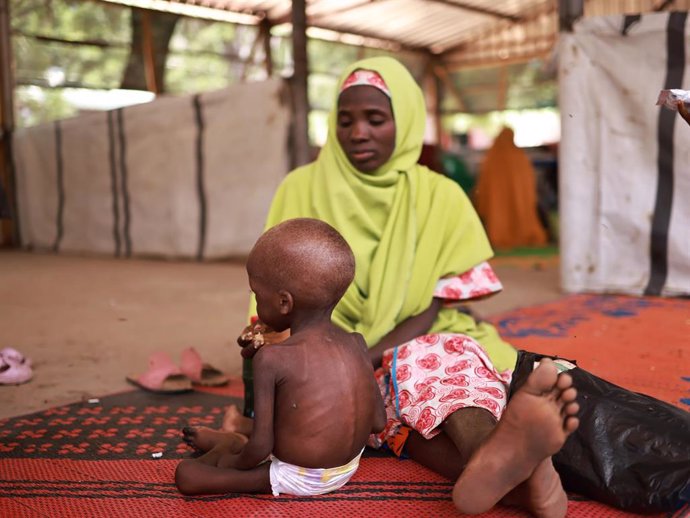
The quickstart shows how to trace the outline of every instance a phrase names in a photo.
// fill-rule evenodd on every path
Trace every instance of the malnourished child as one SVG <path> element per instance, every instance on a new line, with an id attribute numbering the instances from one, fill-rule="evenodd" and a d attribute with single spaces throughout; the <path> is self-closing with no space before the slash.
<path id="1" fill-rule="evenodd" d="M 195 446 L 208 451 L 198 458 L 183 460 L 177 467 L 175 481 L 181 493 L 189 495 L 233 492 L 314 495 L 330 492 L 342 487 L 356 471 L 365 444 L 371 432 L 380 432 L 385 424 L 385 411 L 364 340 L 360 334 L 345 332 L 331 323 L 331 313 L 353 279 L 355 269 L 353 253 L 341 235 L 326 223 L 314 219 L 300 218 L 283 222 L 264 233 L 251 251 L 247 264 L 250 287 L 256 296 L 258 317 L 276 331 L 290 330 L 290 337 L 283 343 L 256 348 L 253 360 L 254 377 L 255 419 L 249 439 L 239 434 L 199 437 Z"/>

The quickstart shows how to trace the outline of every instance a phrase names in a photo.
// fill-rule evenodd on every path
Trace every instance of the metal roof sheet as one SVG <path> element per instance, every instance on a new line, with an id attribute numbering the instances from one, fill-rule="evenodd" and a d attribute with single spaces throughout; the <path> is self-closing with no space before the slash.
<path id="1" fill-rule="evenodd" d="M 451 66 L 475 66 L 480 64 L 529 60 L 538 57 L 545 57 L 553 48 L 558 30 L 557 11 L 558 2 L 553 0 L 305 0 L 308 27 L 364 38 L 359 44 L 376 45 L 393 50 L 406 49 L 417 50 L 439 55 Z M 290 22 L 291 0 L 103 0 L 151 9 L 168 10 L 188 15 L 193 8 L 200 17 L 225 16 L 226 21 L 249 24 L 268 23 L 275 26 Z M 584 0 L 585 16 L 640 12 L 665 9 L 689 10 L 690 0 Z"/>

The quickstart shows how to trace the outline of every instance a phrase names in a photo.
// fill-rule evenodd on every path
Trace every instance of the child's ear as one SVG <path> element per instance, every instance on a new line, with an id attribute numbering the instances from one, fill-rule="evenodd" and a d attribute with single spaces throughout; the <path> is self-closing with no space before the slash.
<path id="1" fill-rule="evenodd" d="M 278 294 L 279 296 L 279 310 L 282 315 L 286 315 L 290 313 L 294 306 L 294 300 L 292 294 L 289 292 L 284 290 L 280 290 Z"/>

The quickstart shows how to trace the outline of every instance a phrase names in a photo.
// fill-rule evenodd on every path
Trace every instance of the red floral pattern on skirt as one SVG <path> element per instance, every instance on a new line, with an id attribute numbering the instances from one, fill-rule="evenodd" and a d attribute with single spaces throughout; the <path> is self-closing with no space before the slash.
<path id="1" fill-rule="evenodd" d="M 512 376 L 511 369 L 500 373 L 494 367 L 482 347 L 469 336 L 458 334 L 434 334 L 420 337 L 397 347 L 388 350 L 384 353 L 382 367 L 375 373 L 386 406 L 387 422 L 384 432 L 370 437 L 369 446 L 379 447 L 390 437 L 396 434 L 402 425 L 409 426 L 428 439 L 440 433 L 440 426 L 450 414 L 464 407 L 477 407 L 486 409 L 499 420 L 507 402 L 507 392 Z"/>

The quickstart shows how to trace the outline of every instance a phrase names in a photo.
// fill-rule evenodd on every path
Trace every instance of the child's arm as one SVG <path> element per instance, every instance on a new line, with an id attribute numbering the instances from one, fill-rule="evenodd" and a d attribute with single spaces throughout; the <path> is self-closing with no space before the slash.
<path id="1" fill-rule="evenodd" d="M 255 414 L 253 428 L 248 442 L 238 456 L 234 466 L 238 469 L 251 469 L 266 459 L 272 452 L 274 444 L 274 435 L 273 431 L 274 417 L 275 383 L 277 368 L 275 354 L 271 354 L 270 348 L 260 348 L 253 359 L 254 382 L 254 406 Z"/>
<path id="2" fill-rule="evenodd" d="M 379 433 L 385 428 L 387 421 L 387 417 L 384 403 L 377 383 L 375 381 L 372 383 L 373 387 L 373 399 L 375 406 L 374 416 L 371 433 Z"/>
<path id="3" fill-rule="evenodd" d="M 384 402 L 376 379 L 373 375 L 368 378 L 371 388 L 371 394 L 374 410 L 371 433 L 379 433 L 385 428 L 387 421 L 387 417 Z M 368 361 L 369 358 L 367 345 L 362 335 L 358 333 L 353 333 L 356 337 L 358 343 L 365 359 Z"/>

